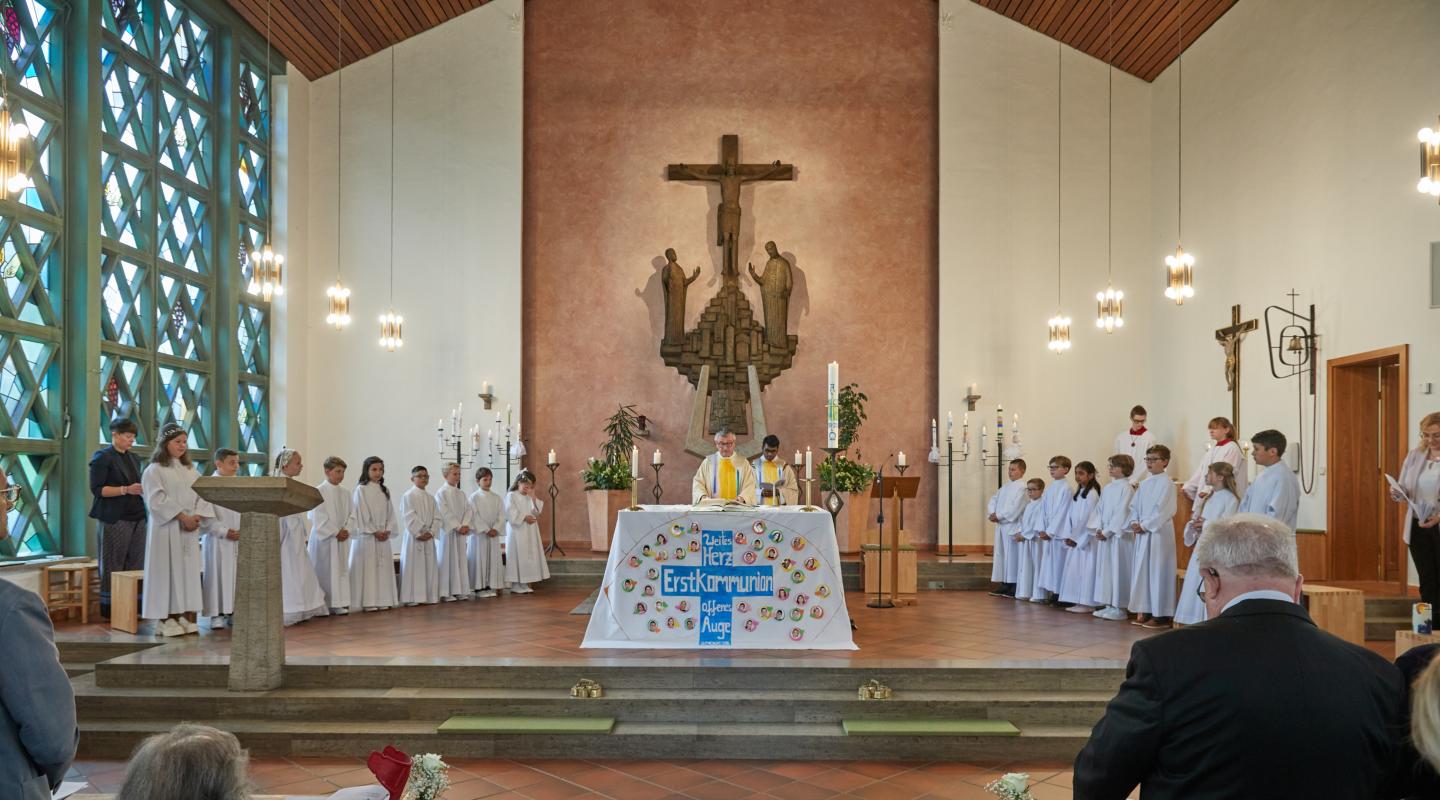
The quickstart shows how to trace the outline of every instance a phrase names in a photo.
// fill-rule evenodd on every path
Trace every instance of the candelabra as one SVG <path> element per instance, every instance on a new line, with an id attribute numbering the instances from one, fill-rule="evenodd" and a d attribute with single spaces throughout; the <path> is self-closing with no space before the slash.
<path id="1" fill-rule="evenodd" d="M 632 511 L 638 511 L 643 510 L 638 501 L 638 483 L 644 479 L 637 475 L 632 475 L 630 506 L 625 510 Z"/>
<path id="2" fill-rule="evenodd" d="M 490 457 L 492 466 L 495 454 L 499 454 L 503 460 L 505 475 L 505 484 L 507 488 L 513 485 L 512 468 L 522 467 L 524 458 L 527 452 L 521 439 L 512 439 L 512 434 L 508 426 L 505 431 L 505 441 L 503 445 L 496 443 L 492 445 Z"/>
<path id="3" fill-rule="evenodd" d="M 954 472 L 956 464 L 967 462 L 970 454 L 968 439 L 968 421 L 962 429 L 962 445 L 959 453 L 955 453 L 953 433 L 947 425 L 946 445 L 942 456 L 936 447 L 931 456 L 931 461 L 946 471 L 947 496 L 947 555 L 954 558 L 954 509 L 955 499 Z"/>
<path id="4" fill-rule="evenodd" d="M 987 435 L 983 427 L 981 441 L 982 451 L 979 463 L 985 467 L 995 467 L 997 471 L 997 489 L 1004 487 L 1006 476 L 1006 460 L 1004 454 L 1004 446 L 1005 436 L 1003 418 L 1003 407 L 997 406 L 996 414 L 995 449 L 993 456 L 989 453 L 985 442 Z"/>
<path id="5" fill-rule="evenodd" d="M 821 509 L 813 506 L 812 501 L 812 488 L 815 481 L 813 478 L 797 478 L 797 482 L 801 483 L 804 487 L 805 493 L 805 504 L 800 510 L 806 512 L 813 512 Z"/>
<path id="6" fill-rule="evenodd" d="M 651 491 L 656 505 L 660 505 L 663 492 L 661 484 L 661 470 L 664 466 L 663 462 L 652 462 L 651 466 L 655 473 L 655 484 Z"/>
<path id="7" fill-rule="evenodd" d="M 438 456 L 442 459 L 448 459 L 461 466 L 462 469 L 468 469 L 473 466 L 479 453 L 479 449 L 471 435 L 471 447 L 468 453 L 463 449 L 466 435 L 457 433 L 446 434 L 443 426 L 437 430 L 438 444 Z"/>
<path id="8" fill-rule="evenodd" d="M 548 556 L 557 551 L 562 555 L 566 555 L 564 549 L 559 545 L 557 537 L 557 521 L 558 515 L 556 507 L 556 499 L 559 493 L 555 478 L 558 467 L 558 462 L 547 463 L 550 474 L 550 485 L 548 489 L 548 495 L 550 499 L 550 509 L 551 533 L 549 545 L 545 548 L 545 554 Z"/>
<path id="9" fill-rule="evenodd" d="M 898 494 L 899 507 L 898 516 L 899 529 L 903 531 L 905 529 L 904 520 L 904 506 L 903 504 L 904 498 L 903 494 Z M 910 466 L 907 464 L 897 464 L 896 468 L 902 478 Z"/>

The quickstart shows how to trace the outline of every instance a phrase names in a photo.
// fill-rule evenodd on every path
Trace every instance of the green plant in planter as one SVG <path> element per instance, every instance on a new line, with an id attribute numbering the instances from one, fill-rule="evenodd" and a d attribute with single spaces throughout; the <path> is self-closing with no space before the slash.
<path id="1" fill-rule="evenodd" d="M 580 473 L 586 490 L 627 490 L 631 488 L 632 480 L 627 457 L 623 462 L 609 463 L 593 458 L 589 459 L 586 468 Z"/>
<path id="2" fill-rule="evenodd" d="M 617 412 L 608 418 L 604 429 L 607 439 L 601 446 L 602 458 L 589 460 L 581 475 L 586 490 L 598 489 L 609 490 L 626 490 L 631 489 L 630 456 L 640 429 L 639 418 L 634 405 L 622 405 L 617 408 Z"/>
<path id="3" fill-rule="evenodd" d="M 863 405 L 868 401 L 868 396 L 858 390 L 858 384 L 852 383 L 840 388 L 838 395 L 838 446 L 847 452 L 857 440 L 860 426 L 868 418 Z"/>
<path id="4" fill-rule="evenodd" d="M 835 491 L 848 493 L 868 490 L 874 481 L 875 471 L 870 465 L 857 460 L 852 460 L 842 453 L 835 458 L 833 468 L 830 460 L 821 461 L 819 467 L 821 492 Z M 856 457 L 860 456 L 859 450 Z"/>

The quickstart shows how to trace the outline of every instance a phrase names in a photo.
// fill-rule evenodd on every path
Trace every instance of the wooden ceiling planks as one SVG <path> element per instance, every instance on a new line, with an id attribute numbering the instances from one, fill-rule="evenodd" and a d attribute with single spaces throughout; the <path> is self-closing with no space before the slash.
<path id="1" fill-rule="evenodd" d="M 1239 0 L 1113 0 L 1113 10 L 1110 0 L 972 0 L 978 4 L 1103 61 L 1110 60 L 1114 67 L 1151 82 L 1172 63 L 1183 49 L 1194 42 Z M 1177 22 L 1183 30 L 1183 43 L 1178 40 Z"/>
<path id="2" fill-rule="evenodd" d="M 344 0 L 344 62 L 347 66 L 482 5 L 488 0 Z M 336 56 L 336 23 L 339 4 L 336 0 L 271 0 L 270 39 L 275 50 L 311 81 L 335 71 L 339 66 Z M 226 0 L 258 32 L 264 35 L 266 28 L 266 0 Z"/>

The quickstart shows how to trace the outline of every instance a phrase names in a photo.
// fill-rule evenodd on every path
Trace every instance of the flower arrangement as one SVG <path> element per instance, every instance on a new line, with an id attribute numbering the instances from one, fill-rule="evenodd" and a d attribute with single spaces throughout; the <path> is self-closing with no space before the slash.
<path id="1" fill-rule="evenodd" d="M 449 767 L 438 754 L 426 753 L 415 758 L 410 776 L 409 790 L 405 796 L 414 800 L 440 800 L 449 787 L 448 772 Z"/>
<path id="2" fill-rule="evenodd" d="M 1007 773 L 998 779 L 989 783 L 985 786 L 985 790 L 1005 800 L 1035 800 L 1029 789 L 1030 776 L 1025 773 Z"/>

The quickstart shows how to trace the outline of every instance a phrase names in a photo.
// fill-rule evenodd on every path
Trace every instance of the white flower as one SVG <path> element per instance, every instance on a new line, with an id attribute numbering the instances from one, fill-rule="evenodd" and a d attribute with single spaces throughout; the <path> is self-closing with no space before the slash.
<path id="1" fill-rule="evenodd" d="M 428 753 L 421 756 L 419 766 L 424 770 L 428 772 L 435 772 L 447 766 L 438 754 Z"/>
<path id="2" fill-rule="evenodd" d="M 1020 794 L 1028 790 L 1030 776 L 1025 773 L 1007 773 L 999 780 L 1003 785 L 1017 794 Z"/>

